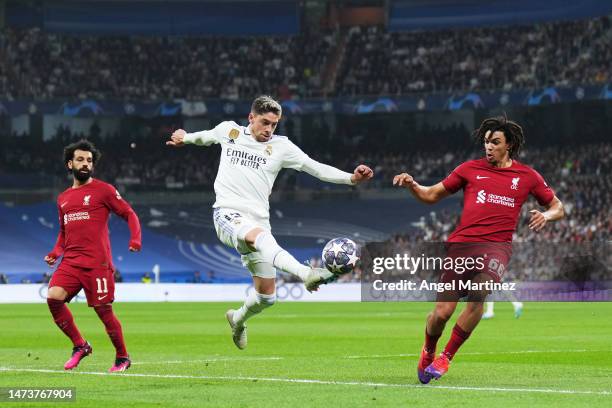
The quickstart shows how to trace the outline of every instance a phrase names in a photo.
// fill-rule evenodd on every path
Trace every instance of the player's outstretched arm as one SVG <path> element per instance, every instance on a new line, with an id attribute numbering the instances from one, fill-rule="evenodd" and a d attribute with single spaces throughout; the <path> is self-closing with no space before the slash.
<path id="1" fill-rule="evenodd" d="M 563 205 L 556 195 L 555 195 L 551 201 L 547 206 L 547 210 L 543 212 L 534 209 L 530 211 L 531 215 L 529 223 L 529 228 L 535 232 L 539 232 L 546 224 L 548 222 L 556 221 L 562 219 L 565 215 Z"/>
<path id="2" fill-rule="evenodd" d="M 336 184 L 345 184 L 354 185 L 368 180 L 373 177 L 373 171 L 368 166 L 360 165 L 354 170 L 353 174 L 342 171 L 332 166 L 326 165 L 308 157 L 302 165 L 301 169 L 311 175 L 323 181 Z"/>
<path id="3" fill-rule="evenodd" d="M 175 130 L 170 137 L 170 140 L 166 141 L 166 146 L 181 147 L 187 144 L 193 144 L 201 146 L 209 146 L 213 144 L 219 143 L 224 135 L 227 135 L 227 132 L 233 129 L 237 132 L 238 131 L 232 124 L 236 126 L 233 122 L 222 122 L 213 129 L 211 130 L 206 130 L 192 133 L 188 133 L 182 129 Z"/>
<path id="4" fill-rule="evenodd" d="M 433 204 L 450 195 L 450 193 L 445 188 L 441 181 L 433 186 L 423 186 L 416 182 L 411 175 L 404 173 L 394 176 L 393 183 L 394 186 L 403 187 L 409 190 L 412 195 L 418 200 L 427 204 Z"/>

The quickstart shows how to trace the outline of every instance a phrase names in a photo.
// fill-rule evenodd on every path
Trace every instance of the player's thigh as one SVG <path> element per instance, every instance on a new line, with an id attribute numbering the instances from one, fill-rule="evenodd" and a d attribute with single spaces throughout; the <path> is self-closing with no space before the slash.
<path id="1" fill-rule="evenodd" d="M 265 226 L 259 224 L 249 216 L 239 211 L 230 209 L 220 208 L 215 208 L 213 215 L 213 219 L 216 232 L 219 240 L 228 246 L 234 248 L 241 254 L 246 254 L 254 250 L 249 247 L 245 241 L 245 237 L 248 232 L 256 228 L 265 228 Z"/>
<path id="2" fill-rule="evenodd" d="M 486 289 L 484 285 L 479 285 L 486 282 L 494 282 L 498 281 L 490 273 L 481 272 L 473 275 L 470 282 L 478 284 L 482 289 L 472 290 L 468 291 L 467 298 L 468 303 L 480 303 L 482 308 L 482 305 L 491 291 Z"/>
<path id="3" fill-rule="evenodd" d="M 62 300 L 68 302 L 75 296 L 78 294 L 82 287 L 81 280 L 79 276 L 80 272 L 80 269 L 65 264 L 61 264 L 59 266 L 52 276 L 48 286 L 49 290 L 48 291 L 47 297 L 53 299 Z"/>
<path id="4" fill-rule="evenodd" d="M 114 301 L 115 285 L 113 269 L 109 267 L 105 267 L 101 268 L 91 269 L 84 270 L 81 281 L 87 300 L 88 306 L 92 307 L 111 303 Z"/>

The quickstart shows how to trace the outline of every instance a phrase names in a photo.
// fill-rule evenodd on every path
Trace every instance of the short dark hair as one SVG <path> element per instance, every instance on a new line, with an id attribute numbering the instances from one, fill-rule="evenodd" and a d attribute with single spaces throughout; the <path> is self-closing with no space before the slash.
<path id="1" fill-rule="evenodd" d="M 77 150 L 88 151 L 92 153 L 92 160 L 94 165 L 100 160 L 102 155 L 100 151 L 96 149 L 93 143 L 85 139 L 82 139 L 69 145 L 64 148 L 64 165 L 67 166 L 67 163 L 74 158 L 74 152 Z"/>
<path id="2" fill-rule="evenodd" d="M 254 100 L 251 107 L 251 112 L 255 114 L 261 115 L 270 112 L 280 116 L 282 113 L 282 108 L 280 104 L 276 100 L 269 96 L 265 95 L 261 95 Z"/>
<path id="3" fill-rule="evenodd" d="M 506 143 L 510 144 L 509 155 L 511 158 L 515 158 L 519 153 L 525 142 L 525 138 L 522 127 L 515 122 L 510 120 L 504 115 L 485 119 L 481 124 L 479 128 L 474 131 L 474 137 L 478 143 L 483 144 L 486 136 L 489 131 L 492 133 L 498 131 L 503 132 L 506 139 Z"/>

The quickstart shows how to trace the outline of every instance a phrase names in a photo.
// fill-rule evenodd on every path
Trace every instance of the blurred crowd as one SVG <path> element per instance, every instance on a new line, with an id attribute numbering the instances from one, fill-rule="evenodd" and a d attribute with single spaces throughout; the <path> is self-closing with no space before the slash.
<path id="1" fill-rule="evenodd" d="M 364 28 L 356 27 L 351 30 L 344 63 L 340 72 L 336 90 L 338 95 L 393 95 L 414 92 L 449 92 L 471 90 L 500 89 L 506 90 L 552 86 L 566 86 L 578 84 L 604 84 L 612 79 L 612 49 L 610 16 L 595 19 L 519 26 L 414 32 L 389 32 L 379 26 Z"/>
<path id="2" fill-rule="evenodd" d="M 335 38 L 331 33 L 325 32 L 283 37 L 208 37 L 198 38 L 194 37 L 78 36 L 47 33 L 37 28 L 17 29 L 5 28 L 0 33 L 0 94 L 7 99 L 33 98 L 37 100 L 48 100 L 56 98 L 85 98 L 148 101 L 174 99 L 201 100 L 205 98 L 249 99 L 258 94 L 269 93 L 284 99 L 317 95 L 321 86 L 321 69 Z"/>
<path id="3" fill-rule="evenodd" d="M 263 92 L 285 99 L 321 96 L 327 77 L 336 77 L 334 94 L 338 96 L 371 95 L 396 95 L 414 92 L 458 91 L 492 89 L 508 90 L 534 87 L 603 84 L 612 79 L 612 46 L 609 16 L 594 19 L 520 26 L 392 33 L 380 26 L 350 28 L 343 58 L 337 58 L 339 31 L 305 32 L 297 36 L 277 37 L 150 37 L 128 36 L 77 36 L 44 32 L 38 28 L 24 29 L 5 28 L 0 31 L 0 94 L 7 99 L 32 98 L 38 100 L 61 98 L 85 98 L 146 101 L 175 99 L 200 100 L 207 98 L 248 99 Z"/>

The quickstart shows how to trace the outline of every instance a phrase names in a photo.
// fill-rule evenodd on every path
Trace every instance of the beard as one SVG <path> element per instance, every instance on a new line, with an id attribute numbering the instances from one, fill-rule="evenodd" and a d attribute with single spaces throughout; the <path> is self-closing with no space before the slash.
<path id="1" fill-rule="evenodd" d="M 72 170 L 73 175 L 78 181 L 82 183 L 87 181 L 91 176 L 92 175 L 92 171 L 88 170 L 81 170 L 74 168 Z"/>

